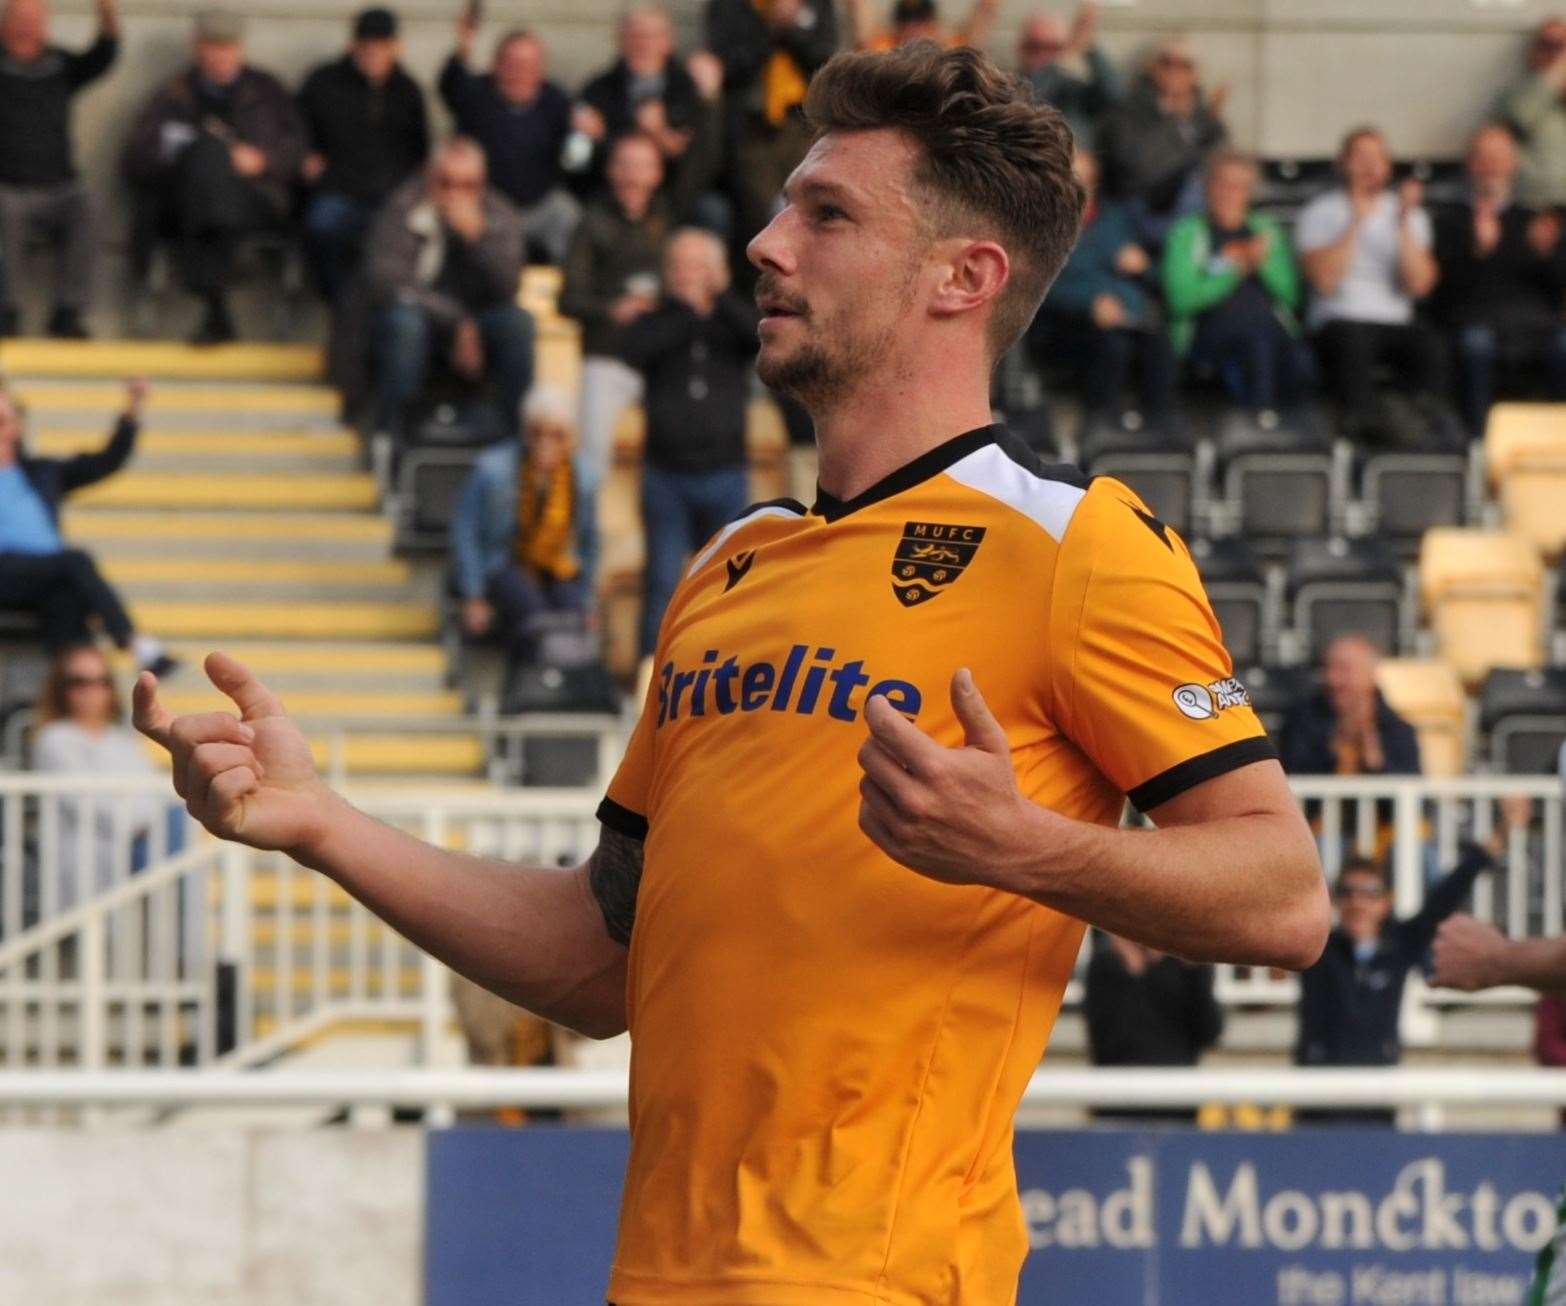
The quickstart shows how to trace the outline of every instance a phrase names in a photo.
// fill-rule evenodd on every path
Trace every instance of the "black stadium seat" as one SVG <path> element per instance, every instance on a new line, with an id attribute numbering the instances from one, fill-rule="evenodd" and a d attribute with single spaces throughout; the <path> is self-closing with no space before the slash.
<path id="1" fill-rule="evenodd" d="M 1468 454 L 1433 450 L 1372 453 L 1364 459 L 1360 479 L 1360 498 L 1371 507 L 1375 533 L 1410 551 L 1416 549 L 1424 532 L 1433 527 L 1466 525 L 1469 519 L 1473 465 Z"/>
<path id="2" fill-rule="evenodd" d="M 1110 476 L 1127 484 L 1149 507 L 1156 516 L 1184 536 L 1191 535 L 1199 507 L 1209 495 L 1207 470 L 1210 466 L 1210 452 L 1191 452 L 1172 443 L 1165 435 L 1110 429 L 1090 436 L 1079 451 L 1080 464 L 1094 475 Z"/>
<path id="3" fill-rule="evenodd" d="M 1232 538 L 1215 541 L 1202 539 L 1191 542 L 1191 550 L 1215 614 L 1219 621 L 1225 644 L 1236 667 L 1266 662 L 1270 654 L 1271 636 L 1275 627 L 1267 582 L 1252 552 L 1242 539 Z"/>
<path id="4" fill-rule="evenodd" d="M 1216 442 L 1216 456 L 1226 502 L 1227 532 L 1245 536 L 1261 551 L 1274 554 L 1285 551 L 1290 539 L 1324 535 L 1335 529 L 1346 491 L 1346 455 L 1338 453 L 1327 436 L 1307 424 L 1285 421 L 1267 428 L 1243 413 L 1232 412 L 1222 420 Z"/>
<path id="5" fill-rule="evenodd" d="M 480 451 L 475 449 L 413 449 L 403 456 L 397 475 L 397 522 L 395 547 L 398 553 L 444 553 L 448 546 L 449 530 L 456 505 Z"/>
<path id="6" fill-rule="evenodd" d="M 1296 541 L 1287 574 L 1287 591 L 1295 636 L 1308 661 L 1316 663 L 1323 648 L 1335 638 L 1348 634 L 1364 634 L 1389 653 L 1399 651 L 1405 588 L 1402 568 L 1387 544 L 1377 539 L 1351 540 L 1336 538 Z"/>
<path id="7" fill-rule="evenodd" d="M 1489 741 L 1491 762 L 1508 773 L 1554 773 L 1559 763 L 1562 745 L 1566 740 L 1566 668 L 1526 669 L 1497 668 L 1488 673 L 1480 690 L 1480 724 Z"/>

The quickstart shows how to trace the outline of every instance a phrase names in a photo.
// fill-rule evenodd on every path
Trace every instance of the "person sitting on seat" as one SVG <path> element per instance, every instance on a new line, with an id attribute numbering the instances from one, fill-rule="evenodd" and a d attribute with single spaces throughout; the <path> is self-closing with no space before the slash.
<path id="1" fill-rule="evenodd" d="M 248 235 L 286 226 L 293 202 L 293 191 L 306 151 L 306 128 L 292 98 L 275 76 L 245 63 L 243 15 L 226 9 L 207 9 L 196 15 L 193 65 L 159 90 L 133 125 L 124 166 L 137 191 L 133 256 L 144 275 L 154 242 L 162 234 L 176 236 L 186 288 L 203 301 L 204 313 L 193 343 L 216 344 L 236 338 L 227 300 L 238 243 Z"/>
<path id="2" fill-rule="evenodd" d="M 576 495 L 571 455 L 575 420 L 569 400 L 557 390 L 542 388 L 531 391 L 524 407 L 522 438 L 504 441 L 480 456 L 459 499 L 451 529 L 453 581 L 460 600 L 463 631 L 471 638 L 499 637 L 515 660 L 531 661 L 536 647 L 536 619 L 543 613 L 586 613 L 590 598 L 575 555 Z"/>
<path id="3" fill-rule="evenodd" d="M 1333 640 L 1323 652 L 1321 688 L 1297 704 L 1285 720 L 1278 747 L 1285 770 L 1291 775 L 1418 775 L 1421 770 L 1418 737 L 1413 727 L 1387 704 L 1375 681 L 1380 653 L 1371 640 L 1360 634 L 1349 634 Z"/>
<path id="4" fill-rule="evenodd" d="M 424 176 L 410 181 L 391 197 L 370 232 L 367 266 L 370 294 L 377 307 L 372 331 L 378 401 L 378 429 L 400 439 L 405 433 L 406 408 L 424 387 L 434 356 L 441 355 L 464 381 L 492 381 L 496 408 L 506 433 L 514 433 L 522 398 L 531 384 L 534 358 L 533 318 L 516 303 L 523 266 L 523 221 L 514 206 L 488 184 L 485 153 L 474 140 L 456 136 L 439 149 Z"/>
<path id="5" fill-rule="evenodd" d="M 0 607 L 36 611 L 42 620 L 44 642 L 51 653 L 92 641 L 88 618 L 96 616 L 117 647 L 134 650 L 139 665 L 163 678 L 178 665 L 153 637 L 138 634 L 119 596 L 101 576 L 91 555 L 64 545 L 57 516 L 64 496 L 116 474 L 132 456 L 149 386 L 140 380 L 128 384 L 126 408 L 104 450 L 63 459 L 33 457 L 22 450 L 25 410 L 17 397 L 0 383 Z"/>

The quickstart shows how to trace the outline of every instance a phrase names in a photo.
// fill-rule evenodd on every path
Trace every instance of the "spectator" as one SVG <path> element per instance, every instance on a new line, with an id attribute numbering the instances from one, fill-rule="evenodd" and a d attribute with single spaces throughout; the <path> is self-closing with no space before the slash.
<path id="1" fill-rule="evenodd" d="M 106 659 L 94 644 L 66 647 L 56 656 L 33 719 L 34 730 L 30 750 L 31 769 L 37 773 L 85 776 L 156 776 L 158 772 L 139 735 L 125 723 L 125 711 Z M 54 855 L 50 862 L 55 869 L 54 905 L 66 911 L 87 895 L 99 893 L 148 864 L 155 826 L 165 821 L 165 849 L 172 853 L 183 847 L 183 812 L 151 793 L 60 798 Z M 83 884 L 81 853 L 90 852 L 91 882 Z"/>
<path id="2" fill-rule="evenodd" d="M 645 135 L 657 145 L 668 169 L 689 149 L 704 98 L 690 72 L 674 58 L 674 33 L 667 11 L 652 4 L 627 9 L 619 22 L 619 60 L 585 84 L 573 116 L 573 127 L 591 142 L 591 155 L 579 169 L 597 180 L 603 173 L 609 146 L 622 135 L 632 131 Z"/>
<path id="3" fill-rule="evenodd" d="M 58 264 L 48 334 L 59 338 L 82 339 L 88 335 L 82 316 L 91 296 L 96 239 L 93 204 L 76 171 L 70 130 L 71 100 L 77 92 L 109 71 L 119 50 L 118 0 L 97 0 L 98 36 L 84 52 L 73 53 L 49 44 L 47 0 L 6 0 L 0 15 L 0 338 L 20 332 L 20 316 L 11 279 L 26 260 L 29 240 L 40 234 L 58 249 Z"/>
<path id="4" fill-rule="evenodd" d="M 728 156 L 726 168 L 735 209 L 736 239 L 741 248 L 769 222 L 785 180 L 807 151 L 812 135 L 801 110 L 810 77 L 833 55 L 839 42 L 833 0 L 708 0 L 705 15 L 707 45 L 723 66 L 726 119 L 723 135 Z M 740 260 L 737 271 L 749 281 L 754 275 L 747 262 Z"/>
<path id="5" fill-rule="evenodd" d="M 512 204 L 487 182 L 484 151 L 470 138 L 456 137 L 441 146 L 424 175 L 405 184 L 386 203 L 370 232 L 367 274 L 376 311 L 372 331 L 380 431 L 404 437 L 407 406 L 424 388 L 433 358 L 442 357 L 461 380 L 490 383 L 503 428 L 514 433 L 522 398 L 531 384 L 534 359 L 534 328 L 531 316 L 516 303 L 523 268 L 524 220 Z"/>
<path id="6" fill-rule="evenodd" d="M 847 0 L 855 47 L 864 50 L 887 51 L 918 40 L 931 40 L 948 47 L 967 46 L 983 48 L 994 25 L 998 9 L 998 0 L 975 0 L 963 24 L 953 31 L 942 24 L 935 0 L 894 0 L 889 27 L 877 28 L 870 12 L 871 0 Z"/>
<path id="7" fill-rule="evenodd" d="M 1369 640 L 1359 635 L 1343 635 L 1328 645 L 1322 657 L 1322 687 L 1297 703 L 1284 720 L 1279 749 L 1285 770 L 1292 775 L 1418 775 L 1421 769 L 1418 739 L 1413 727 L 1389 706 L 1375 683 L 1379 652 Z"/>
<path id="8" fill-rule="evenodd" d="M 640 652 L 643 657 L 653 653 L 662 617 L 691 553 L 743 510 L 749 500 L 746 417 L 753 360 L 759 347 L 758 314 L 753 305 L 730 290 L 726 256 L 721 242 L 709 232 L 689 227 L 671 237 L 664 260 L 664 294 L 659 306 L 630 322 L 623 335 L 624 358 L 644 377 L 647 423 L 642 482 L 642 512 L 646 542 Z"/>
<path id="9" fill-rule="evenodd" d="M 1431 304 L 1436 318 L 1450 335 L 1456 353 L 1458 390 L 1463 416 L 1471 435 L 1481 435 L 1494 392 L 1497 366 L 1543 371 L 1551 399 L 1566 400 L 1566 323 L 1561 316 L 1566 297 L 1566 255 L 1560 215 L 1552 211 L 1540 213 L 1516 203 L 1512 186 L 1519 166 L 1515 141 L 1507 127 L 1493 124 L 1474 134 L 1467 157 L 1470 190 L 1468 201 L 1438 209 L 1434 222 L 1434 247 L 1441 278 Z"/>
<path id="10" fill-rule="evenodd" d="M 1295 1063 L 1304 1066 L 1390 1066 L 1400 1062 L 1399 1012 L 1408 971 L 1423 963 L 1440 924 L 1462 906 L 1479 875 L 1494 870 L 1509 830 L 1519 819 L 1526 825 L 1529 803 L 1502 805 L 1503 822 L 1485 846 L 1465 844 L 1456 867 L 1427 891 L 1420 912 L 1403 920 L 1391 916 L 1391 889 L 1383 865 L 1369 858 L 1352 858 L 1341 868 L 1334 890 L 1339 918 L 1319 962 L 1302 973 Z M 1318 1121 L 1391 1123 L 1393 1113 L 1385 1110 L 1310 1113 Z"/>
<path id="11" fill-rule="evenodd" d="M 1099 123 L 1121 100 L 1122 88 L 1118 71 L 1097 43 L 1098 11 L 1095 0 L 1082 0 L 1069 30 L 1057 16 L 1046 12 L 1036 13 L 1025 22 L 1019 34 L 1017 49 L 1018 69 L 1033 87 L 1035 101 L 1054 105 L 1066 118 L 1078 147 L 1093 150 Z M 1067 65 L 1079 56 L 1083 62 L 1083 72 L 1072 71 Z"/>
<path id="12" fill-rule="evenodd" d="M 459 133 L 478 141 L 488 159 L 492 185 L 520 209 L 529 248 L 539 250 L 550 263 L 559 264 L 580 214 L 579 206 L 564 185 L 562 154 L 572 127 L 571 100 L 557 84 L 546 79 L 546 57 L 542 39 L 528 30 L 513 30 L 499 38 L 490 73 L 479 75 L 470 66 L 477 30 L 469 9 L 458 23 L 456 48 L 445 64 L 439 79 L 440 95 L 454 116 Z"/>
<path id="13" fill-rule="evenodd" d="M 59 505 L 66 495 L 117 473 L 132 456 L 148 389 L 144 381 L 128 384 L 126 407 L 107 446 L 99 452 L 58 459 L 32 457 L 23 450 L 25 410 L 13 392 L 0 385 L 0 607 L 38 611 L 46 645 L 53 652 L 92 641 L 88 618 L 96 615 L 118 648 L 133 649 L 139 665 L 163 678 L 178 665 L 154 637 L 138 634 L 118 595 L 101 577 L 92 558 L 82 550 L 67 548 L 59 534 Z"/>
<path id="14" fill-rule="evenodd" d="M 137 188 L 133 258 L 143 276 L 157 237 L 171 234 L 178 242 L 185 285 L 203 301 L 204 313 L 194 343 L 216 345 L 236 338 L 227 300 L 237 246 L 245 236 L 285 225 L 292 207 L 293 189 L 306 149 L 305 128 L 293 100 L 274 76 L 244 62 L 244 18 L 232 10 L 206 9 L 194 21 L 194 64 L 158 91 L 133 126 L 126 157 L 127 172 Z"/>
<path id="15" fill-rule="evenodd" d="M 1556 16 L 1542 22 L 1533 35 L 1527 58 L 1527 72 L 1502 98 L 1502 115 L 1519 136 L 1524 148 L 1518 191 L 1521 202 L 1538 207 L 1566 205 L 1566 19 Z"/>
<path id="16" fill-rule="evenodd" d="M 574 552 L 576 494 L 572 466 L 573 421 L 569 402 L 556 390 L 534 389 L 524 407 L 522 438 L 504 441 L 481 454 L 459 500 L 452 524 L 453 581 L 462 603 L 461 621 L 469 637 L 499 636 L 515 659 L 531 662 L 535 651 L 537 617 L 550 612 L 586 613 L 591 600 Z"/>
<path id="17" fill-rule="evenodd" d="M 1174 356 L 1145 281 L 1152 264 L 1148 253 L 1138 242 L 1132 217 L 1126 205 L 1105 200 L 1099 187 L 1097 159 L 1082 149 L 1075 154 L 1075 169 L 1088 195 L 1080 238 L 1027 334 L 1027 348 L 1040 366 L 1059 361 L 1075 372 L 1084 390 L 1088 428 L 1120 425 L 1122 396 L 1135 365 L 1138 375 L 1141 407 L 1138 420 L 1159 429 L 1174 421 Z"/>
<path id="18" fill-rule="evenodd" d="M 1535 1059 L 1541 1067 L 1566 1068 L 1566 996 L 1558 993 L 1543 993 L 1535 1007 L 1533 1050 Z M 1566 1127 L 1566 1108 L 1562 1108 L 1558 1117 L 1560 1124 Z"/>
<path id="19" fill-rule="evenodd" d="M 1311 370 L 1295 311 L 1300 297 L 1299 279 L 1286 236 L 1275 220 L 1252 209 L 1258 167 L 1250 157 L 1234 152 L 1219 152 L 1207 164 L 1205 212 L 1188 215 L 1171 228 L 1163 259 L 1163 284 L 1174 348 L 1198 364 L 1217 372 L 1237 402 L 1264 416 L 1303 398 Z"/>
<path id="20" fill-rule="evenodd" d="M 1219 1040 L 1224 1016 L 1214 994 L 1214 968 L 1209 965 L 1194 965 L 1121 937 L 1095 930 L 1085 981 L 1084 1015 L 1086 1020 L 1091 1064 L 1098 1066 L 1192 1066 Z M 1097 1118 L 1125 1121 L 1194 1121 L 1194 1109 L 1097 1109 Z"/>
<path id="21" fill-rule="evenodd" d="M 312 190 L 303 212 L 304 239 L 319 283 L 328 301 L 336 304 L 359 261 L 365 233 L 383 201 L 426 163 L 430 141 L 423 91 L 400 63 L 401 45 L 397 15 L 386 8 L 369 8 L 355 16 L 348 53 L 313 70 L 299 93 L 299 104 L 309 132 L 311 151 L 304 159 L 301 175 Z"/>
<path id="22" fill-rule="evenodd" d="M 1133 206 L 1144 241 L 1158 246 L 1171 223 L 1201 206 L 1201 172 L 1204 158 L 1227 141 L 1227 130 L 1220 117 L 1227 99 L 1227 86 L 1220 86 L 1204 96 L 1199 80 L 1194 52 L 1186 38 L 1174 37 L 1162 43 L 1123 105 L 1104 123 L 1102 143 L 1109 191 Z"/>
<path id="23" fill-rule="evenodd" d="M 595 497 L 612 461 L 614 429 L 623 410 L 642 398 L 642 377 L 623 360 L 621 349 L 624 328 L 656 305 L 663 244 L 676 221 L 659 193 L 664 171 L 661 153 L 650 137 L 635 134 L 620 137 L 611 151 L 607 171 L 607 193 L 589 205 L 568 249 L 559 301 L 560 312 L 581 322 L 583 351 L 580 442 L 576 457 L 577 483 L 581 498 L 580 545 L 584 570 L 590 581 L 595 578 L 598 553 Z"/>
<path id="24" fill-rule="evenodd" d="M 1345 428 L 1352 437 L 1377 433 L 1374 381 L 1376 366 L 1391 366 L 1408 390 L 1427 397 L 1446 394 L 1444 350 L 1438 334 L 1415 318 L 1415 302 L 1431 293 L 1438 279 L 1430 218 L 1422 206 L 1422 186 L 1412 177 L 1391 191 L 1392 162 L 1383 135 L 1376 128 L 1359 128 L 1345 136 L 1337 161 L 1344 185 L 1312 200 L 1300 214 L 1295 233 L 1303 267 L 1314 293 L 1308 323 L 1316 331 L 1331 392 L 1343 410 Z"/>

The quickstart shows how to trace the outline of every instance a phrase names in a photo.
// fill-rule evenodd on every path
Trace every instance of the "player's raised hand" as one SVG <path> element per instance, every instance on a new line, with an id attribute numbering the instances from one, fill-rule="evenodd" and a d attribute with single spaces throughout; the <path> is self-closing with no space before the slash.
<path id="1" fill-rule="evenodd" d="M 1498 969 L 1498 959 L 1507 952 L 1508 939 L 1492 925 L 1465 914 L 1457 914 L 1444 921 L 1436 934 L 1432 951 L 1434 965 L 1433 982 L 1437 985 L 1467 991 L 1474 991 L 1494 986 L 1503 981 Z"/>
<path id="2" fill-rule="evenodd" d="M 879 696 L 866 704 L 865 716 L 870 732 L 858 755 L 862 771 L 859 825 L 866 835 L 894 860 L 934 879 L 956 884 L 982 884 L 1011 889 L 1022 888 L 1028 860 L 1052 815 L 1025 798 L 1018 787 L 1006 733 L 989 709 L 968 671 L 962 668 L 952 679 L 951 702 L 965 735 L 964 746 L 950 749 L 940 746 Z"/>
<path id="3" fill-rule="evenodd" d="M 225 711 L 176 717 L 157 701 L 157 678 L 144 671 L 133 688 L 134 720 L 137 729 L 171 752 L 174 787 L 190 813 L 215 835 L 262 849 L 298 853 L 309 848 L 318 837 L 337 798 L 316 774 L 307 741 L 276 696 L 241 663 L 223 653 L 213 653 L 204 661 L 208 677 L 239 707 L 239 717 Z"/>

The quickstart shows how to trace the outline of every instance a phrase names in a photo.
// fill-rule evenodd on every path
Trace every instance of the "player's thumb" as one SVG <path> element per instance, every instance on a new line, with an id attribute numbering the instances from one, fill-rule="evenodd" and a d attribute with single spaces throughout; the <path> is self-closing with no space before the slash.
<path id="1" fill-rule="evenodd" d="M 231 698 L 239 708 L 243 720 L 250 721 L 287 715 L 281 700 L 270 690 L 243 664 L 226 654 L 215 651 L 207 657 L 204 664 L 208 677 L 216 687 Z"/>
<path id="2" fill-rule="evenodd" d="M 1009 756 L 1010 746 L 1005 731 L 989 709 L 968 668 L 961 668 L 954 675 L 951 688 L 951 695 L 954 711 L 964 730 L 965 744 L 993 754 Z"/>

